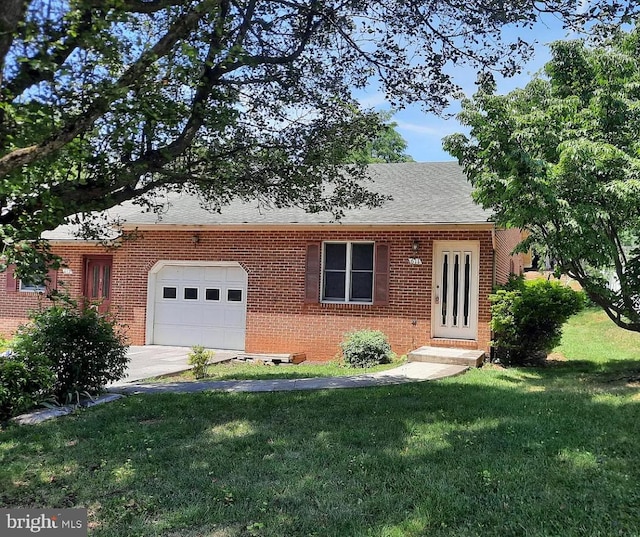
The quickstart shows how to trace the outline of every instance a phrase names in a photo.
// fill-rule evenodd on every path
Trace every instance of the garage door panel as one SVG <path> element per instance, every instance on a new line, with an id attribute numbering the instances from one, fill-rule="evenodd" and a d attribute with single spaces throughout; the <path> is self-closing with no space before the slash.
<path id="1" fill-rule="evenodd" d="M 243 284 L 245 280 L 244 274 L 242 269 L 236 268 L 228 268 L 226 274 L 225 281 L 229 284 Z"/>
<path id="2" fill-rule="evenodd" d="M 241 267 L 215 266 L 187 266 L 165 265 L 157 274 L 154 295 L 153 343 L 159 344 L 187 346 L 200 345 L 224 349 L 243 350 L 246 330 L 246 301 L 247 275 Z M 187 295 L 193 299 L 186 299 L 185 288 L 189 291 Z"/>
<path id="3" fill-rule="evenodd" d="M 207 280 L 207 281 L 223 283 L 226 279 L 227 269 L 226 267 L 204 267 L 203 275 L 203 279 Z"/>
<path id="4" fill-rule="evenodd" d="M 223 322 L 225 327 L 236 327 L 241 324 L 244 317 L 244 310 L 236 309 L 237 310 L 230 309 L 226 309 L 224 312 Z"/>
<path id="5" fill-rule="evenodd" d="M 176 324 L 179 322 L 180 316 L 176 314 L 176 309 L 174 306 L 173 308 L 159 307 L 156 303 L 155 314 L 155 326 L 169 324 L 171 323 Z"/>
<path id="6" fill-rule="evenodd" d="M 158 281 L 164 280 L 166 281 L 171 280 L 180 281 L 185 279 L 184 272 L 185 267 L 174 265 L 166 265 L 162 269 L 158 275 Z"/>
<path id="7" fill-rule="evenodd" d="M 206 316 L 203 320 L 204 325 L 212 327 L 221 326 L 226 326 L 225 321 L 225 314 L 223 308 L 211 308 L 206 311 Z M 234 325 L 238 327 L 238 323 L 243 322 L 240 320 Z"/>
<path id="8" fill-rule="evenodd" d="M 178 309 L 177 314 L 179 315 L 179 319 L 177 321 L 179 325 L 201 326 L 206 323 L 207 319 L 203 318 L 202 308 L 195 305 L 193 306 L 184 306 Z"/>
<path id="9" fill-rule="evenodd" d="M 201 329 L 196 327 L 182 326 L 180 331 L 176 332 L 174 326 L 175 325 L 156 324 L 154 335 L 154 343 L 160 345 L 191 346 L 201 344 Z"/>
<path id="10" fill-rule="evenodd" d="M 244 345 L 244 331 L 226 329 L 224 333 L 224 347 L 222 348 L 237 349 L 240 344 Z"/>
<path id="11" fill-rule="evenodd" d="M 220 328 L 218 329 L 209 329 L 202 332 L 201 337 L 202 345 L 209 348 L 229 349 L 236 350 L 244 350 L 244 331 L 241 332 L 241 339 L 227 341 L 226 330 Z M 242 345 L 241 349 L 238 348 L 238 344 Z"/>

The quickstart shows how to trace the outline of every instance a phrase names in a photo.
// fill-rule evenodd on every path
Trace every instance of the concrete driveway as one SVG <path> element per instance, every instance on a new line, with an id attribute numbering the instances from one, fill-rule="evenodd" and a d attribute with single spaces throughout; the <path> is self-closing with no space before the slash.
<path id="1" fill-rule="evenodd" d="M 191 368 L 188 364 L 188 355 L 191 350 L 190 347 L 180 347 L 153 345 L 145 346 L 130 346 L 128 353 L 130 360 L 126 377 L 108 386 L 123 386 L 135 382 L 150 378 L 162 376 L 187 370 Z M 232 358 L 240 354 L 236 351 L 215 350 L 215 359 Z"/>

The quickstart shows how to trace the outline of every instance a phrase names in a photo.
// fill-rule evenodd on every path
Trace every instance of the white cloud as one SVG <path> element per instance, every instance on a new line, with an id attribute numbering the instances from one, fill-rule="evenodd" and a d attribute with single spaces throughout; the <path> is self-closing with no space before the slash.
<path id="1" fill-rule="evenodd" d="M 362 107 L 366 109 L 370 108 L 379 109 L 389 109 L 389 105 L 383 92 L 377 92 L 370 95 L 365 94 L 357 97 L 358 101 Z"/>
<path id="2" fill-rule="evenodd" d="M 397 124 L 397 130 L 404 131 L 429 136 L 436 136 L 441 137 L 446 130 L 455 131 L 451 130 L 451 126 L 443 122 L 427 123 L 413 123 L 400 120 L 394 120 Z M 424 121 L 428 121 L 428 116 L 426 116 Z"/>

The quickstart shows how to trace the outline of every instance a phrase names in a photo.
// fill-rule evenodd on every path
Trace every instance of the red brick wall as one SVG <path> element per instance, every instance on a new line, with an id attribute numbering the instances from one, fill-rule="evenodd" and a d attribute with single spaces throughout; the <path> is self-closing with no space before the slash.
<path id="1" fill-rule="evenodd" d="M 505 284 L 511 274 L 521 275 L 524 270 L 523 254 L 517 254 L 513 255 L 512 252 L 516 245 L 520 243 L 522 239 L 520 229 L 500 229 L 495 231 L 495 275 L 496 283 Z"/>
<path id="2" fill-rule="evenodd" d="M 44 307 L 48 307 L 51 303 L 44 294 L 31 292 L 20 292 L 16 290 L 12 292 L 7 289 L 7 275 L 4 271 L 0 276 L 0 334 L 5 337 L 9 337 L 22 324 L 28 321 L 28 312 Z M 67 264 L 65 274 L 61 268 L 57 275 L 57 289 L 67 289 L 72 296 L 77 297 L 82 294 L 82 277 L 83 271 L 82 260 L 83 253 L 103 253 L 102 248 L 85 244 L 70 244 L 72 245 L 55 248 L 56 253 L 64 257 Z"/>
<path id="3" fill-rule="evenodd" d="M 388 335 L 394 352 L 403 354 L 422 345 L 435 344 L 450 344 L 488 349 L 490 337 L 488 296 L 492 287 L 493 250 L 491 231 L 358 231 L 338 230 L 292 231 L 199 231 L 200 240 L 196 245 L 192 241 L 193 231 L 144 231 L 141 238 L 124 244 L 113 253 L 112 308 L 126 326 L 131 344 L 144 344 L 148 271 L 158 260 L 236 261 L 248 271 L 246 351 L 279 353 L 304 352 L 309 360 L 330 360 L 339 353 L 339 343 L 346 331 L 363 328 L 380 329 Z M 388 306 L 304 303 L 304 274 L 306 247 L 309 242 L 357 240 L 390 243 L 390 285 Z M 431 339 L 431 321 L 432 252 L 434 240 L 477 240 L 480 244 L 480 297 L 478 342 L 450 342 Z M 58 276 L 65 281 L 74 295 L 80 294 L 83 255 L 102 253 L 97 247 L 75 247 L 55 248 L 65 258 L 74 274 Z M 35 297 L 20 297 L 19 303 L 9 300 L 0 280 L 0 329 L 6 333 L 14 329 L 18 319 L 23 320 L 25 308 L 34 306 Z M 421 250 L 416 254 L 411 249 L 414 239 L 419 241 Z M 422 265 L 410 264 L 408 259 L 421 257 Z"/>

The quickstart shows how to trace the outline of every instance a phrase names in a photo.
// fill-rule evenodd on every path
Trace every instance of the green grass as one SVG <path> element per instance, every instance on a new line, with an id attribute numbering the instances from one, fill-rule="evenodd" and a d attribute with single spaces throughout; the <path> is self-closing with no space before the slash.
<path id="1" fill-rule="evenodd" d="M 623 380 L 640 370 L 640 334 L 629 335 L 600 322 L 598 312 L 587 312 L 571 321 L 559 351 L 566 357 L 543 369 L 504 369 L 488 367 L 446 380 L 389 387 L 309 392 L 168 394 L 134 397 L 33 427 L 11 427 L 0 433 L 0 506 L 88 507 L 92 536 L 440 536 L 640 536 L 640 396 L 637 385 Z"/>
<path id="2" fill-rule="evenodd" d="M 291 379 L 319 377 L 326 377 L 347 376 L 372 373 L 397 367 L 406 361 L 404 357 L 391 363 L 368 368 L 355 368 L 347 367 L 337 362 L 321 363 L 313 363 L 305 362 L 295 365 L 282 364 L 278 365 L 257 362 L 253 363 L 231 362 L 215 364 L 207 367 L 207 373 L 206 377 L 198 380 L 206 381 L 235 380 Z M 186 370 L 185 372 L 153 379 L 153 382 L 166 382 L 189 381 L 195 380 L 192 372 Z"/>

